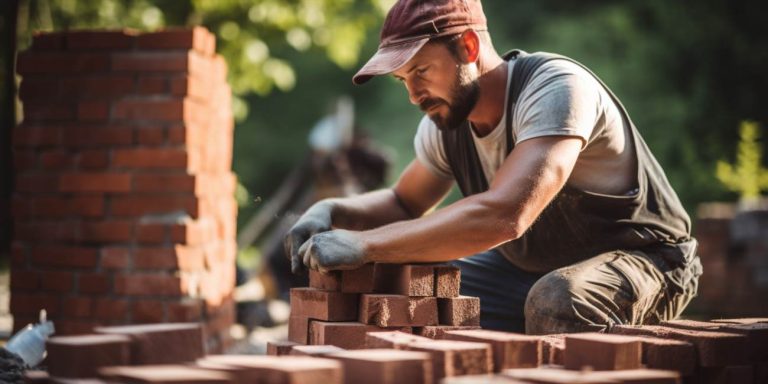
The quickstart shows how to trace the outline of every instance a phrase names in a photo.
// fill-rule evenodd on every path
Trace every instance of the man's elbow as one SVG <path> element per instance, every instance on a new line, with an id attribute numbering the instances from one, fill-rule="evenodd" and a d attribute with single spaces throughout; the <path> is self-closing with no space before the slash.
<path id="1" fill-rule="evenodd" d="M 482 209 L 484 212 L 483 216 L 488 226 L 488 233 L 496 244 L 502 243 L 518 239 L 526 232 L 532 223 L 531 219 L 527 221 L 521 213 L 521 210 L 514 207 L 499 203 L 493 200 L 486 200 L 481 202 Z"/>

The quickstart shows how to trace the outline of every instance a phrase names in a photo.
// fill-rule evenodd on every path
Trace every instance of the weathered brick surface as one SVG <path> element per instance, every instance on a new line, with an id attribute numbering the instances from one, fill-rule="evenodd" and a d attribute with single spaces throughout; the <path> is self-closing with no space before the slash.
<path id="1" fill-rule="evenodd" d="M 210 368 L 214 365 L 230 367 L 229 371 L 238 371 L 237 377 L 241 383 L 265 382 L 270 383 L 319 383 L 342 384 L 344 375 L 341 363 L 332 359 L 301 356 L 266 356 L 244 355 L 210 355 L 198 361 L 198 365 Z"/>
<path id="2" fill-rule="evenodd" d="M 598 333 L 582 333 L 580 334 L 569 334 L 565 336 L 564 365 L 566 369 L 580 370 L 584 367 L 590 367 L 595 370 L 620 370 L 637 369 L 641 367 L 641 341 L 636 337 Z"/>
<path id="3" fill-rule="evenodd" d="M 731 365 L 742 365 L 749 361 L 749 351 L 746 337 L 738 334 L 731 333 L 678 329 L 659 326 L 622 326 L 614 326 L 610 331 L 617 334 L 649 336 L 686 341 L 694 345 L 696 349 L 698 364 L 704 367 L 721 367 Z"/>
<path id="4" fill-rule="evenodd" d="M 193 361 L 205 355 L 205 348 L 202 328 L 200 324 L 188 323 L 166 323 L 162 324 L 132 325 L 126 326 L 98 327 L 94 331 L 101 334 L 116 335 L 123 335 L 131 338 L 132 342 L 131 353 L 131 364 L 173 364 Z"/>
<path id="5" fill-rule="evenodd" d="M 291 351 L 294 346 L 302 345 L 296 342 L 288 341 L 268 341 L 267 344 L 267 355 L 274 356 L 281 356 L 290 354 Z"/>
<path id="6" fill-rule="evenodd" d="M 46 360 L 48 371 L 53 376 L 65 378 L 78 378 L 97 377 L 98 368 L 104 367 L 130 364 L 130 355 L 131 339 L 125 336 L 117 335 L 85 335 L 83 336 L 60 336 L 50 338 L 46 344 L 47 355 Z"/>
<path id="7" fill-rule="evenodd" d="M 473 342 L 442 340 L 431 340 L 408 344 L 404 349 L 409 350 L 430 353 L 432 362 L 434 383 L 438 383 L 443 378 L 447 377 L 487 373 L 491 372 L 493 368 L 492 357 L 492 349 L 490 344 Z"/>
<path id="8" fill-rule="evenodd" d="M 364 265 L 358 269 L 341 271 L 333 271 L 326 273 L 310 270 L 309 275 L 309 287 L 322 290 L 339 291 L 351 293 L 369 293 L 374 291 L 374 273 L 375 267 L 373 263 Z"/>
<path id="9" fill-rule="evenodd" d="M 357 320 L 359 295 L 355 294 L 330 291 L 324 291 L 311 288 L 292 288 L 290 294 L 291 314 L 294 316 L 303 316 L 318 320 L 337 321 L 350 321 Z"/>
<path id="10" fill-rule="evenodd" d="M 236 204 L 233 197 L 236 179 L 231 171 L 233 126 L 230 89 L 226 82 L 226 64 L 215 52 L 215 38 L 203 27 L 142 34 L 134 31 L 70 31 L 35 35 L 31 49 L 18 55 L 18 71 L 21 76 L 20 98 L 24 108 L 24 121 L 13 129 L 15 188 L 13 199 L 14 241 L 22 251 L 16 252 L 13 314 L 22 318 L 47 303 L 52 318 L 65 332 L 87 330 L 87 313 L 97 313 L 95 307 L 78 298 L 119 301 L 129 297 L 132 302 L 122 313 L 111 315 L 111 324 L 189 318 L 206 323 L 211 346 L 227 344 L 227 324 L 216 314 L 229 312 L 234 276 Z M 190 300 L 201 300 L 211 307 L 205 311 L 183 305 Z M 76 307 L 60 311 L 63 294 Z M 26 285 L 18 283 L 21 276 L 33 278 Z M 33 294 L 34 300 L 22 303 L 26 295 Z M 103 316 L 90 322 L 106 324 Z"/>
<path id="11" fill-rule="evenodd" d="M 365 347 L 370 349 L 375 348 L 401 349 L 406 349 L 407 345 L 418 342 L 430 341 L 433 339 L 398 331 L 376 331 L 372 332 L 366 332 Z"/>
<path id="12" fill-rule="evenodd" d="M 749 324 L 737 324 L 717 322 L 710 322 L 686 320 L 673 320 L 671 321 L 663 322 L 662 325 L 674 328 L 693 330 L 704 330 L 740 334 L 745 336 L 749 345 L 750 355 L 753 362 L 759 362 L 768 361 L 768 323 L 761 323 L 757 322 Z"/>
<path id="13" fill-rule="evenodd" d="M 340 352 L 345 351 L 345 349 L 332 345 L 297 345 L 292 348 L 290 353 L 291 355 L 302 356 L 320 357 L 324 356 L 328 354 Z"/>
<path id="14" fill-rule="evenodd" d="M 542 364 L 559 365 L 564 365 L 565 338 L 565 334 L 555 334 L 553 335 L 545 335 L 541 337 L 542 345 Z"/>
<path id="15" fill-rule="evenodd" d="M 190 366 L 176 365 L 151 365 L 153 366 L 135 367 L 107 367 L 99 370 L 100 377 L 110 382 L 145 383 L 168 383 L 223 384 L 231 382 L 231 375 L 224 373 Z"/>
<path id="16" fill-rule="evenodd" d="M 438 298 L 438 304 L 439 324 L 443 325 L 464 326 L 480 326 L 480 299 L 477 297 L 459 296 L 448 298 Z"/>
<path id="17" fill-rule="evenodd" d="M 410 333 L 411 329 L 408 327 L 397 327 L 383 328 L 357 322 L 332 322 L 316 321 L 312 320 L 309 325 L 308 344 L 317 345 L 334 345 L 341 348 L 348 349 L 361 349 L 366 348 L 366 334 L 369 332 L 386 331 L 400 331 Z"/>
<path id="18" fill-rule="evenodd" d="M 697 364 L 696 350 L 693 344 L 685 341 L 670 339 L 665 339 L 653 337 L 639 336 L 642 346 L 642 360 L 643 364 L 650 368 L 662 370 L 672 370 L 680 372 L 684 376 L 691 375 L 694 371 Z"/>
<path id="19" fill-rule="evenodd" d="M 435 297 L 409 297 L 400 295 L 378 294 L 362 294 L 360 301 L 360 307 L 359 318 L 361 322 L 368 324 L 372 324 L 382 327 L 405 326 L 417 326 L 436 325 L 438 321 L 437 314 L 437 301 Z"/>
<path id="20" fill-rule="evenodd" d="M 456 267 L 448 265 L 439 265 L 435 267 L 435 296 L 442 298 L 455 297 L 459 296 L 460 286 L 460 270 Z"/>
<path id="21" fill-rule="evenodd" d="M 377 293 L 410 296 L 434 296 L 435 283 L 434 266 L 430 265 L 406 264 L 377 264 L 375 270 L 375 284 L 374 291 Z"/>
<path id="22" fill-rule="evenodd" d="M 413 327 L 413 334 L 433 339 L 445 339 L 444 334 L 449 331 L 466 330 L 476 330 L 482 328 L 479 326 L 461 326 L 439 325 L 434 326 L 429 326 Z"/>
<path id="23" fill-rule="evenodd" d="M 493 348 L 494 371 L 499 372 L 505 369 L 514 368 L 538 367 L 542 361 L 542 354 L 541 341 L 539 337 L 504 332 L 485 330 L 460 330 L 445 332 L 444 338 L 448 340 L 455 340 L 477 342 L 490 343 Z"/>
<path id="24" fill-rule="evenodd" d="M 326 357 L 338 360 L 342 363 L 344 371 L 344 383 L 349 384 L 358 383 L 381 384 L 398 384 L 402 383 L 429 384 L 433 382 L 432 364 L 428 353 L 421 352 L 379 349 L 367 349 L 365 350 L 348 351 L 329 355 Z"/>
<path id="25" fill-rule="evenodd" d="M 309 344 L 309 324 L 310 320 L 308 317 L 300 315 L 293 315 L 293 314 L 289 317 L 288 328 L 288 337 L 289 341 L 294 342 L 298 344 Z"/>

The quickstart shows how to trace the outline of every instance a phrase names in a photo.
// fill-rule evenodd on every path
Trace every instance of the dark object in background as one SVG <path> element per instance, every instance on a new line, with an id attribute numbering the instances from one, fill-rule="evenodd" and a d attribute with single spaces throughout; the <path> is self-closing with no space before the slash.
<path id="1" fill-rule="evenodd" d="M 0 384 L 19 384 L 23 383 L 23 372 L 25 371 L 26 367 L 22 359 L 17 355 L 9 351 L 4 348 L 0 348 Z"/>

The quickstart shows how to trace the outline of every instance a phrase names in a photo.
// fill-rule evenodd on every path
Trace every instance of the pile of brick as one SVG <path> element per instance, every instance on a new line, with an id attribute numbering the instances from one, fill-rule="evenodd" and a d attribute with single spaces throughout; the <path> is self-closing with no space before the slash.
<path id="1" fill-rule="evenodd" d="M 479 328 L 480 307 L 478 298 L 459 296 L 460 274 L 458 268 L 447 265 L 421 264 L 375 264 L 371 263 L 355 270 L 337 271 L 326 274 L 310 270 L 309 287 L 291 289 L 291 314 L 289 328 L 289 341 L 301 344 L 331 344 L 342 348 L 355 349 L 364 346 L 366 333 L 371 331 L 396 330 L 426 336 L 433 336 L 447 330 Z"/>

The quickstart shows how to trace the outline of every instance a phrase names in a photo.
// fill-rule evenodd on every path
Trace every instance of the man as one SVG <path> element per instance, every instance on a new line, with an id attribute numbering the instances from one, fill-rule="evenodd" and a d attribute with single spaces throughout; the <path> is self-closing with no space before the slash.
<path id="1" fill-rule="evenodd" d="M 572 60 L 557 55 L 513 52 L 502 59 L 492 46 L 480 0 L 399 0 L 387 14 L 378 51 L 352 79 L 358 85 L 376 75 L 391 74 L 404 84 L 411 102 L 426 112 L 415 137 L 416 156 L 392 188 L 350 198 L 323 200 L 304 213 L 284 241 L 296 273 L 305 266 L 322 271 L 352 268 L 368 262 L 402 263 L 451 261 L 462 269 L 462 294 L 481 297 L 481 325 L 485 328 L 526 332 L 531 334 L 605 330 L 613 325 L 651 323 L 676 317 L 696 293 L 701 267 L 696 252 L 696 241 L 690 237 L 690 220 L 660 168 L 616 97 L 588 70 Z M 445 196 L 455 179 L 465 197 L 456 203 L 428 214 Z"/>

